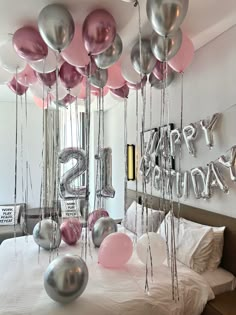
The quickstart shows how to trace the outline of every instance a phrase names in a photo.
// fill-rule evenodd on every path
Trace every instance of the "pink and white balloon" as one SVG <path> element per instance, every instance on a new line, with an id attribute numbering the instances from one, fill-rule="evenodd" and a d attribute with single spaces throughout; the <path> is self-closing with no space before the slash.
<path id="1" fill-rule="evenodd" d="M 109 213 L 104 209 L 100 208 L 102 209 L 99 209 L 95 210 L 89 214 L 88 221 L 88 226 L 90 230 L 92 230 L 94 225 L 99 218 L 104 217 L 109 217 Z"/>
<path id="2" fill-rule="evenodd" d="M 143 234 L 137 241 L 136 249 L 137 255 L 141 262 L 143 262 L 146 266 L 147 261 L 149 266 L 152 262 L 153 267 L 158 267 L 163 264 L 163 263 L 167 256 L 166 241 L 157 233 L 151 232 Z"/>
<path id="3" fill-rule="evenodd" d="M 81 235 L 82 230 L 82 226 L 78 218 L 73 218 L 65 220 L 61 225 L 60 228 L 62 240 L 69 245 L 73 245 L 76 244 L 79 239 Z"/>

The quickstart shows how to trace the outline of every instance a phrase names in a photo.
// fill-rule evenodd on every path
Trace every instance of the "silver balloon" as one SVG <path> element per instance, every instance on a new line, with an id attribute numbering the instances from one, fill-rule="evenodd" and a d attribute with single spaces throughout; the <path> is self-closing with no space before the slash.
<path id="1" fill-rule="evenodd" d="M 140 74 L 148 74 L 152 72 L 155 66 L 156 62 L 156 60 L 151 50 L 150 41 L 151 40 L 146 39 L 142 39 L 141 42 L 141 55 L 140 52 L 140 43 L 138 40 L 136 43 L 133 47 L 131 51 L 131 61 L 136 72 Z M 141 56 L 141 62 L 140 59 L 140 54 Z"/>
<path id="2" fill-rule="evenodd" d="M 173 158 L 176 154 L 176 145 L 180 145 L 181 143 L 181 133 L 179 129 L 175 129 L 170 131 L 170 152 L 172 157 L 173 155 Z"/>
<path id="3" fill-rule="evenodd" d="M 70 13 L 64 6 L 57 4 L 52 4 L 45 7 L 40 13 L 38 19 L 38 25 L 39 31 L 43 39 L 48 46 L 54 50 L 59 52 L 65 49 L 69 45 L 73 38 L 75 30 L 75 27 L 73 19 Z"/>
<path id="4" fill-rule="evenodd" d="M 161 90 L 167 87 L 171 84 L 175 77 L 175 76 L 174 72 L 172 72 L 167 75 L 167 79 L 166 81 L 164 80 L 158 80 L 152 72 L 149 77 L 149 82 L 153 88 L 159 89 Z"/>
<path id="5" fill-rule="evenodd" d="M 61 242 L 61 234 L 60 229 L 57 223 L 57 222 L 54 221 L 50 219 L 44 219 L 42 220 L 36 224 L 33 230 L 33 237 L 36 244 L 43 248 L 47 250 L 58 248 Z"/>
<path id="6" fill-rule="evenodd" d="M 202 167 L 198 167 L 191 169 L 191 176 L 193 187 L 194 192 L 196 199 L 205 198 L 205 191 L 206 175 Z M 200 184 L 199 182 L 199 177 L 201 180 Z"/>
<path id="7" fill-rule="evenodd" d="M 176 194 L 177 198 L 181 198 L 184 197 L 186 199 L 188 197 L 189 193 L 189 172 L 187 171 L 185 171 L 183 175 L 179 172 L 176 172 Z"/>
<path id="8" fill-rule="evenodd" d="M 73 185 L 73 181 L 85 172 L 87 168 L 86 161 L 86 154 L 84 150 L 77 148 L 69 147 L 71 148 L 66 148 L 62 151 L 59 153 L 59 157 L 58 158 L 60 163 L 66 163 L 71 159 L 76 159 L 77 163 L 70 169 L 66 172 L 63 175 L 60 182 L 60 194 L 61 198 L 65 199 L 70 197 L 72 196 L 76 197 L 80 199 L 84 199 L 86 196 L 86 187 L 84 186 L 74 187 Z"/>
<path id="9" fill-rule="evenodd" d="M 165 177 L 164 178 L 165 192 L 168 194 L 172 194 L 173 184 L 174 177 L 176 176 L 176 172 L 174 170 L 170 169 L 165 169 L 164 168 L 163 173 Z"/>
<path id="10" fill-rule="evenodd" d="M 108 73 L 107 69 L 102 69 L 96 68 L 91 74 L 89 77 L 89 80 L 92 85 L 98 88 L 102 88 L 105 87 L 106 84 L 108 79 Z"/>
<path id="11" fill-rule="evenodd" d="M 190 155 L 195 156 L 195 150 L 193 142 L 196 139 L 197 135 L 197 126 L 194 124 L 189 124 L 183 128 L 183 135 L 188 151 Z"/>
<path id="12" fill-rule="evenodd" d="M 120 58 L 123 48 L 122 40 L 118 34 L 117 33 L 114 41 L 110 47 L 107 50 L 100 54 L 94 56 L 94 60 L 97 66 L 102 69 L 106 69 L 110 67 L 112 65 Z"/>
<path id="13" fill-rule="evenodd" d="M 212 189 L 213 187 L 217 187 L 225 193 L 228 193 L 229 189 L 225 181 L 218 168 L 214 162 L 210 162 L 208 165 L 208 169 L 206 179 L 205 189 L 204 194 L 205 194 L 205 198 L 210 198 L 212 195 Z"/>
<path id="14" fill-rule="evenodd" d="M 189 0 L 147 0 L 146 7 L 147 15 L 152 27 L 156 32 L 162 36 L 166 36 L 177 31 L 182 23 L 187 13 L 188 8 Z"/>
<path id="15" fill-rule="evenodd" d="M 230 172 L 230 177 L 232 181 L 236 181 L 236 146 L 232 146 L 230 150 L 230 156 L 228 159 L 226 156 L 222 155 L 219 159 L 218 161 L 224 166 L 228 168 L 229 168 Z"/>
<path id="16" fill-rule="evenodd" d="M 214 145 L 213 136 L 213 130 L 217 122 L 221 115 L 220 113 L 215 113 L 212 117 L 210 121 L 202 120 L 201 119 L 200 124 L 204 133 L 206 142 L 206 144 L 211 150 Z"/>
<path id="17" fill-rule="evenodd" d="M 47 293 L 51 299 L 60 303 L 68 303 L 74 300 L 80 296 L 84 291 L 87 285 L 89 276 L 88 269 L 86 264 L 82 258 L 71 254 L 66 254 L 68 255 L 58 257 L 50 263 L 45 272 L 44 277 L 44 286 Z"/>
<path id="18" fill-rule="evenodd" d="M 160 61 L 167 61 L 174 57 L 177 53 L 181 46 L 182 42 L 182 31 L 179 29 L 177 32 L 166 37 L 164 37 L 154 32 L 152 33 L 151 40 L 151 47 L 153 55 Z"/>
<path id="19" fill-rule="evenodd" d="M 115 221 L 112 218 L 108 217 L 102 217 L 98 219 L 94 225 L 92 231 L 92 239 L 95 246 L 96 247 L 100 247 L 101 244 L 105 237 L 112 233 L 118 232 L 117 231 L 117 225 Z"/>
<path id="20" fill-rule="evenodd" d="M 100 176 L 101 176 L 102 187 L 96 192 L 97 196 L 100 196 L 106 198 L 114 198 L 115 196 L 115 191 L 112 185 L 112 149 L 110 148 L 104 148 L 100 150 L 100 154 L 98 158 L 101 160 L 101 172 Z"/>

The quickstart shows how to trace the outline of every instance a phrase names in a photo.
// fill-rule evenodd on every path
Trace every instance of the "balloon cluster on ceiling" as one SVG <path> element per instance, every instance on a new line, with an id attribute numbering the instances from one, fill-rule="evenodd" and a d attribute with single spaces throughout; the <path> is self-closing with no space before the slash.
<path id="1" fill-rule="evenodd" d="M 186 14 L 188 6 L 188 0 L 168 1 L 147 0 L 147 15 L 154 30 L 151 39 L 138 40 L 133 47 L 130 55 L 120 61 L 123 48 L 122 41 L 116 30 L 116 23 L 112 15 L 105 10 L 99 9 L 92 12 L 88 15 L 82 24 L 75 23 L 69 11 L 63 6 L 56 4 L 46 6 L 40 13 L 38 19 L 38 28 L 30 26 L 25 26 L 17 30 L 13 35 L 12 39 L 2 44 L 0 48 L 0 84 L 6 84 L 18 95 L 23 95 L 29 88 L 33 95 L 41 99 L 45 99 L 45 94 L 50 95 L 51 99 L 56 98 L 56 91 L 57 69 L 58 67 L 58 98 L 65 104 L 72 103 L 76 97 L 80 99 L 86 99 L 86 82 L 88 77 L 91 87 L 91 95 L 106 95 L 108 91 L 122 98 L 128 97 L 129 89 L 141 89 L 146 83 L 148 73 L 150 85 L 162 90 L 164 80 L 167 87 L 174 79 L 173 70 L 182 73 L 192 60 L 194 50 L 191 41 L 179 28 Z"/>

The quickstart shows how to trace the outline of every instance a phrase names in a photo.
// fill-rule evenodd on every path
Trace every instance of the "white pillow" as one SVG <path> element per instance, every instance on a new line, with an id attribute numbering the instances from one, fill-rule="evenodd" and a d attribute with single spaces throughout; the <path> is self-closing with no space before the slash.
<path id="1" fill-rule="evenodd" d="M 211 227 L 213 230 L 213 243 L 211 255 L 210 255 L 208 263 L 207 270 L 213 270 L 217 269 L 220 264 L 222 258 L 224 241 L 224 234 L 225 226 L 221 226 L 223 227 Z M 184 219 L 182 219 L 184 223 L 188 226 L 191 226 L 196 228 L 209 227 L 211 226 L 204 225 Z"/>
<path id="2" fill-rule="evenodd" d="M 187 225 L 182 218 L 176 219 L 178 218 L 173 217 L 176 248 L 176 256 L 178 260 L 192 269 L 197 272 L 200 273 L 204 272 L 207 269 L 209 258 L 211 254 L 213 242 L 213 231 L 211 227 L 196 228 Z M 171 215 L 172 214 L 168 213 L 165 219 L 162 223 L 160 227 L 159 232 L 163 238 L 168 237 L 168 243 L 170 248 L 171 240 Z"/>
<path id="3" fill-rule="evenodd" d="M 0 205 L 0 225 L 12 225 L 17 224 L 20 209 L 20 205 L 16 205 L 16 208 L 13 204 L 13 206 L 2 205 L 1 207 Z"/>
<path id="4" fill-rule="evenodd" d="M 146 207 L 142 208 L 142 205 L 138 204 L 135 200 L 133 202 L 129 208 L 127 209 L 126 216 L 122 222 L 124 227 L 130 231 L 140 236 L 144 233 L 146 233 L 146 218 L 148 219 L 148 223 L 147 227 L 149 232 L 154 231 L 152 232 L 157 232 L 158 229 L 161 223 L 164 218 L 164 212 L 162 211 L 156 210 L 149 208 L 147 208 L 148 216 L 146 216 Z M 142 214 L 143 211 L 143 216 Z"/>

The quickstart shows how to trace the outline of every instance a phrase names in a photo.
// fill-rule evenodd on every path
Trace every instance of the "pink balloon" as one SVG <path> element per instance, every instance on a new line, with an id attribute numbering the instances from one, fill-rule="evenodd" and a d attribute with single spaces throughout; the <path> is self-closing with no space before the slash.
<path id="1" fill-rule="evenodd" d="M 73 103 L 76 99 L 76 97 L 72 96 L 74 95 L 68 94 L 61 100 L 64 104 L 65 105 L 69 105 Z"/>
<path id="2" fill-rule="evenodd" d="M 49 87 L 52 87 L 56 82 L 56 71 L 52 71 L 54 72 L 46 73 L 36 73 L 37 76 L 42 83 Z"/>
<path id="3" fill-rule="evenodd" d="M 64 62 L 61 67 L 59 73 L 61 80 L 65 87 L 69 89 L 74 87 L 78 85 L 82 80 L 82 78 L 81 74 L 77 71 L 75 67 L 66 62 Z"/>
<path id="4" fill-rule="evenodd" d="M 117 232 L 118 233 L 113 233 L 107 236 L 103 241 L 99 249 L 98 256 L 98 263 L 100 263 L 103 267 L 108 268 L 119 268 L 126 264 L 131 257 L 132 255 L 133 249 L 133 245 L 131 240 L 130 237 L 123 233 Z"/>
<path id="5" fill-rule="evenodd" d="M 70 218 L 72 219 L 68 219 L 61 224 L 60 228 L 61 234 L 63 241 L 69 245 L 74 245 L 79 239 L 81 235 L 82 230 L 82 226 L 79 220 L 80 219 L 74 218 Z"/>
<path id="6" fill-rule="evenodd" d="M 88 221 L 88 226 L 90 230 L 92 230 L 94 225 L 99 218 L 104 217 L 109 217 L 109 213 L 104 209 L 100 208 L 102 209 L 99 209 L 95 210 L 89 214 Z"/>
<path id="7" fill-rule="evenodd" d="M 90 13 L 86 18 L 83 24 L 83 28 L 82 30 L 84 43 L 85 47 L 89 54 L 97 55 L 101 53 L 111 46 L 115 38 L 116 34 L 116 24 L 114 19 L 112 15 L 105 10 L 99 9 Z"/>
<path id="8" fill-rule="evenodd" d="M 91 85 L 91 94 L 95 95 L 96 96 L 102 95 L 104 96 L 108 94 L 109 90 L 110 89 L 106 86 L 102 89 L 104 90 L 95 87 Z"/>
<path id="9" fill-rule="evenodd" d="M 47 100 L 43 100 L 35 96 L 33 96 L 34 101 L 36 105 L 42 109 L 43 109 L 47 108 L 48 102 L 47 104 Z"/>
<path id="10" fill-rule="evenodd" d="M 117 89 L 125 85 L 126 82 L 122 75 L 120 65 L 121 64 L 117 63 L 115 64 L 109 68 L 108 69 L 108 78 L 107 85 L 108 87 L 113 89 Z"/>
<path id="11" fill-rule="evenodd" d="M 128 86 L 126 84 L 122 87 L 117 89 L 110 89 L 111 93 L 115 95 L 116 96 L 123 98 L 128 98 L 129 90 Z"/>
<path id="12" fill-rule="evenodd" d="M 127 81 L 126 83 L 129 88 L 129 89 L 138 90 L 144 87 L 147 81 L 147 76 L 144 76 L 141 82 L 140 82 L 136 84 L 131 83 Z"/>
<path id="13" fill-rule="evenodd" d="M 28 89 L 29 88 L 25 86 L 20 84 L 20 83 L 16 81 L 15 77 L 13 77 L 13 79 L 7 84 L 10 89 L 16 94 L 18 95 L 22 95 L 25 94 L 25 93 Z"/>
<path id="14" fill-rule="evenodd" d="M 20 57 L 29 61 L 36 61 L 44 59 L 47 56 L 48 52 L 48 48 L 44 41 L 43 40 L 39 32 L 32 27 L 28 26 L 19 29 L 14 33 L 13 38 L 13 45 L 17 53 Z"/>
<path id="15" fill-rule="evenodd" d="M 164 77 L 165 69 L 165 63 L 158 60 L 157 60 L 156 64 L 152 73 L 153 73 L 158 80 L 163 81 Z M 167 65 L 167 75 L 171 73 L 172 71 L 172 70 L 168 64 Z"/>
<path id="16" fill-rule="evenodd" d="M 27 64 L 24 70 L 21 72 L 17 74 L 17 81 L 21 84 L 25 86 L 28 86 L 35 83 L 37 81 L 37 77 L 35 71 Z"/>
<path id="17" fill-rule="evenodd" d="M 169 66 L 175 71 L 180 73 L 184 72 L 186 68 L 190 65 L 194 56 L 194 47 L 192 42 L 190 38 L 184 33 L 183 32 L 183 37 L 181 46 L 179 50 L 175 56 L 170 60 L 168 62 Z"/>
<path id="18" fill-rule="evenodd" d="M 66 61 L 72 65 L 78 67 L 84 67 L 89 64 L 90 60 L 88 53 L 85 48 L 82 36 L 82 28 L 80 25 L 76 25 L 75 32 L 72 42 L 70 44 L 61 54 L 65 60 Z"/>

